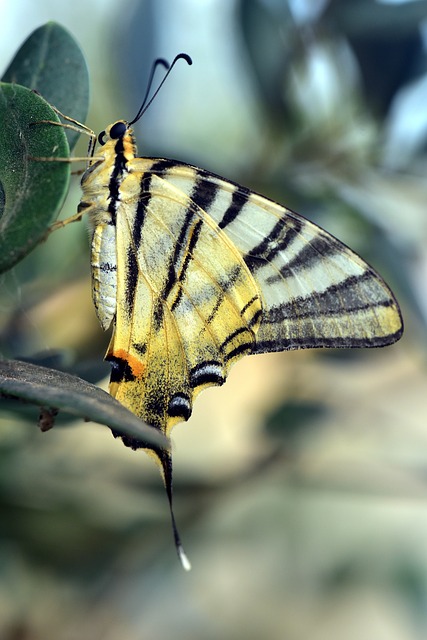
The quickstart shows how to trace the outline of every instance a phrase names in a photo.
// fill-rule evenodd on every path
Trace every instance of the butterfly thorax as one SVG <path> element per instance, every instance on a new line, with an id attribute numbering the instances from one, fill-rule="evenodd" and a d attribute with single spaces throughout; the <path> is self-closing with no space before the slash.
<path id="1" fill-rule="evenodd" d="M 116 211 L 121 183 L 129 171 L 128 163 L 134 158 L 137 152 L 134 136 L 132 131 L 124 121 L 118 121 L 99 134 L 98 139 L 100 143 L 95 155 L 89 162 L 88 166 L 81 179 L 81 184 L 83 195 L 80 206 L 82 208 L 93 205 L 97 205 L 98 213 L 101 217 L 95 215 L 95 211 L 90 212 L 91 222 L 96 224 L 106 221 L 102 214 L 107 208 L 114 217 Z"/>

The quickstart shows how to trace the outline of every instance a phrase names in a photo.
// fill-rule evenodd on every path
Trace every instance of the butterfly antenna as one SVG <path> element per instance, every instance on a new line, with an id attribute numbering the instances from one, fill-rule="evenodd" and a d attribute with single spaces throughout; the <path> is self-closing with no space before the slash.
<path id="1" fill-rule="evenodd" d="M 151 70 L 146 92 L 144 98 L 136 116 L 129 124 L 129 126 L 138 121 L 149 107 L 159 92 L 170 73 L 178 60 L 183 59 L 187 62 L 188 65 L 192 65 L 192 59 L 188 54 L 180 53 L 174 59 L 170 65 L 165 59 L 161 58 L 156 59 Z M 148 101 L 148 97 L 151 90 L 155 72 L 160 65 L 165 67 L 166 73 L 151 98 Z"/>
<path id="2" fill-rule="evenodd" d="M 173 534 L 176 550 L 181 563 L 186 572 L 191 570 L 191 564 L 184 550 L 179 534 L 173 510 L 172 493 L 172 459 L 170 454 L 168 451 L 162 450 L 157 452 L 161 461 L 163 471 L 165 487 L 169 504 Z"/>

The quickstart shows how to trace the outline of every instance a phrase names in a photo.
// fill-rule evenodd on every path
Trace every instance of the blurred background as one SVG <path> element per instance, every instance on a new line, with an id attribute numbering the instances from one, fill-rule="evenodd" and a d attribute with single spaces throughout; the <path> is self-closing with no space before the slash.
<path id="1" fill-rule="evenodd" d="M 242 360 L 234 367 L 224 388 L 207 390 L 198 398 L 191 421 L 174 429 L 175 511 L 193 572 L 184 574 L 174 552 L 166 499 L 157 468 L 143 452 L 131 452 L 99 425 L 59 421 L 55 430 L 39 432 L 35 407 L 19 418 L 9 405 L 0 412 L 0 640 L 164 640 L 268 639 L 305 640 L 422 640 L 427 636 L 427 388 L 426 358 L 427 196 L 426 171 L 427 103 L 427 1 L 321 0 L 99 0 L 66 2 L 18 0 L 1 3 L 0 60 L 4 70 L 29 33 L 51 19 L 70 29 L 87 56 L 92 86 L 91 109 L 87 124 L 97 132 L 117 118 L 133 119 L 142 99 L 150 67 L 157 55 L 171 59 L 182 50 L 193 56 L 193 66 L 178 64 L 154 103 L 136 127 L 140 154 L 182 159 L 228 177 L 293 208 L 339 237 L 372 264 L 392 287 L 402 307 L 406 331 L 401 342 L 385 350 L 270 354 Z M 108 340 L 97 323 L 90 296 L 88 239 L 84 223 L 58 232 L 0 280 L 0 342 L 3 353 L 15 358 L 51 350 L 69 369 L 89 379 L 107 379 L 102 359 Z M 72 215 L 80 197 L 77 177 L 63 213 Z"/>

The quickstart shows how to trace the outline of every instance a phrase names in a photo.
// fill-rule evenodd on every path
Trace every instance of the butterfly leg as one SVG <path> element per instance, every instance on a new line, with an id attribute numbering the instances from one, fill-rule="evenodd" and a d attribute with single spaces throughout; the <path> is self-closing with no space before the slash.
<path id="1" fill-rule="evenodd" d="M 59 229 L 64 227 L 71 223 L 80 221 L 85 211 L 78 211 L 77 213 L 63 220 L 57 221 L 50 226 L 47 230 L 46 234 L 46 238 L 52 233 Z"/>
<path id="2" fill-rule="evenodd" d="M 88 213 L 88 209 L 92 206 L 86 203 L 80 202 L 77 212 L 73 215 L 68 217 L 63 220 L 59 220 L 53 223 L 47 230 L 46 234 L 45 239 L 53 232 L 66 226 L 71 223 L 80 221 L 85 214 Z"/>

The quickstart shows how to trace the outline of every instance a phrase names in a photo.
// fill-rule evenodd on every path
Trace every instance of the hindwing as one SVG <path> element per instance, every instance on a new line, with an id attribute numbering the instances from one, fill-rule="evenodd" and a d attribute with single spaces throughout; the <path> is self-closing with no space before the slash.
<path id="1" fill-rule="evenodd" d="M 261 293 L 240 253 L 225 233 L 194 199 L 159 174 L 159 163 L 136 158 L 130 164 L 132 182 L 138 175 L 140 187 L 136 192 L 123 181 L 120 204 L 116 219 L 117 269 L 117 303 L 114 332 L 107 356 L 112 365 L 111 391 L 116 398 L 149 423 L 167 432 L 173 424 L 190 416 L 194 397 L 206 386 L 223 384 L 232 363 L 246 353 L 252 353 L 262 314 Z"/>

